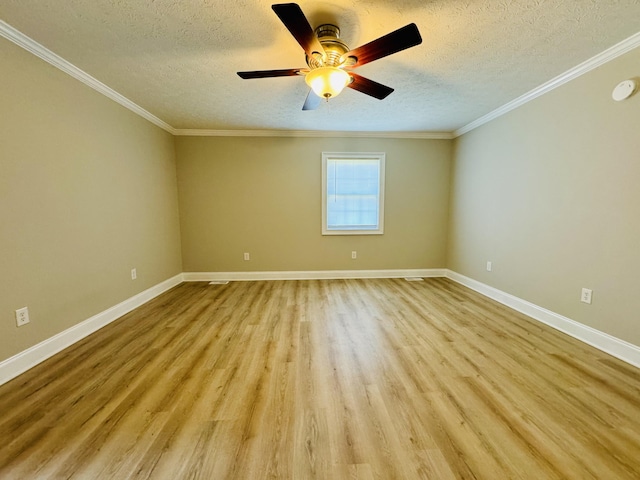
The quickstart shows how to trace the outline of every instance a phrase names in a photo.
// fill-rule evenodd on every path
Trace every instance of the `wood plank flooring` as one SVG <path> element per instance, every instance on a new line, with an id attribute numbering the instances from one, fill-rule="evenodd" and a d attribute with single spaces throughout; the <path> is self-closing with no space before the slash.
<path id="1" fill-rule="evenodd" d="M 640 479 L 640 371 L 443 278 L 410 283 L 402 279 L 236 282 L 223 285 L 185 282 L 0 388 L 0 479 L 491 479 Z"/>

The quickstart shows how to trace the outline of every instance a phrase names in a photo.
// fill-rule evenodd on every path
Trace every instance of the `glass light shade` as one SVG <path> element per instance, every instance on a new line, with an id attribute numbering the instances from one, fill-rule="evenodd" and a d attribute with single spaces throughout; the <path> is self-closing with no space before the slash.
<path id="1" fill-rule="evenodd" d="M 306 74 L 305 81 L 312 89 L 316 95 L 322 98 L 328 98 L 337 96 L 350 82 L 351 78 L 347 72 L 339 68 L 333 67 L 321 67 L 312 70 Z"/>

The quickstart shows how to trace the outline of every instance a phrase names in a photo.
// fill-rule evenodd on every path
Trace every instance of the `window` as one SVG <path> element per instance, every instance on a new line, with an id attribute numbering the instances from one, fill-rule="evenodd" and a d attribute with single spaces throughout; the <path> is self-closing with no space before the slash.
<path id="1" fill-rule="evenodd" d="M 323 173 L 322 208 L 322 235 L 350 235 L 383 234 L 384 177 L 385 167 L 385 153 L 323 153 L 322 160 Z"/>

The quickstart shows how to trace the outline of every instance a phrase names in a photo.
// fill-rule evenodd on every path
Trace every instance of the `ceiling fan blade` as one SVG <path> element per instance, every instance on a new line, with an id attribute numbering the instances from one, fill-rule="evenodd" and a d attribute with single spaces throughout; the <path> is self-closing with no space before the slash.
<path id="1" fill-rule="evenodd" d="M 319 97 L 310 89 L 302 109 L 304 111 L 317 109 L 322 101 L 323 100 Z"/>
<path id="2" fill-rule="evenodd" d="M 394 89 L 356 74 L 352 72 L 348 72 L 353 79 L 351 83 L 347 85 L 349 87 L 378 99 L 381 100 L 385 98 L 394 91 Z"/>
<path id="3" fill-rule="evenodd" d="M 280 70 L 268 70 L 258 71 L 236 72 L 241 78 L 245 79 L 268 78 L 273 77 L 294 76 L 298 75 L 302 72 L 306 72 L 306 69 L 284 69 Z"/>
<path id="4" fill-rule="evenodd" d="M 357 58 L 357 62 L 353 67 L 357 67 L 422 43 L 422 39 L 417 27 L 414 23 L 408 25 L 344 54 L 342 58 L 346 58 L 352 56 Z"/>
<path id="5" fill-rule="evenodd" d="M 301 9 L 296 3 L 288 3 L 286 4 L 276 4 L 271 6 L 273 10 L 293 36 L 303 48 L 309 57 L 312 57 L 314 52 L 321 54 L 324 58 L 325 52 L 322 46 L 318 40 L 312 28 Z"/>

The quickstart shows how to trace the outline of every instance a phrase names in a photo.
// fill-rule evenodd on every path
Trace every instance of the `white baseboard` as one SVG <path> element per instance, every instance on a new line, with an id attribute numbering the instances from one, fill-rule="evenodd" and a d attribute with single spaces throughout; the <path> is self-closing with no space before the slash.
<path id="1" fill-rule="evenodd" d="M 177 275 L 130 298 L 56 335 L 5 360 L 0 363 L 0 385 L 5 383 L 152 299 L 184 281 L 199 281 L 232 280 L 236 281 L 269 280 L 343 279 L 362 278 L 446 277 L 503 304 L 630 364 L 640 368 L 640 347 L 634 345 L 487 285 L 447 269 L 402 269 L 398 270 L 353 270 L 307 271 L 243 272 L 189 272 Z"/>
<path id="2" fill-rule="evenodd" d="M 212 281 L 219 280 L 242 281 L 271 280 L 294 280 L 339 279 L 372 278 L 393 278 L 416 277 L 443 277 L 447 274 L 445 269 L 400 269 L 396 270 L 340 270 L 318 271 L 274 271 L 252 272 L 190 272 L 184 273 L 184 281 Z"/>
<path id="3" fill-rule="evenodd" d="M 548 325 L 600 350 L 628 363 L 640 368 L 640 347 L 629 343 L 605 333 L 514 296 L 452 271 L 446 270 L 446 277 L 482 294 L 532 318 Z"/>
<path id="4" fill-rule="evenodd" d="M 69 328 L 60 333 L 41 342 L 5 360 L 0 363 L 0 386 L 38 364 L 96 331 L 159 295 L 183 282 L 183 275 L 179 274 L 132 297 Z"/>

